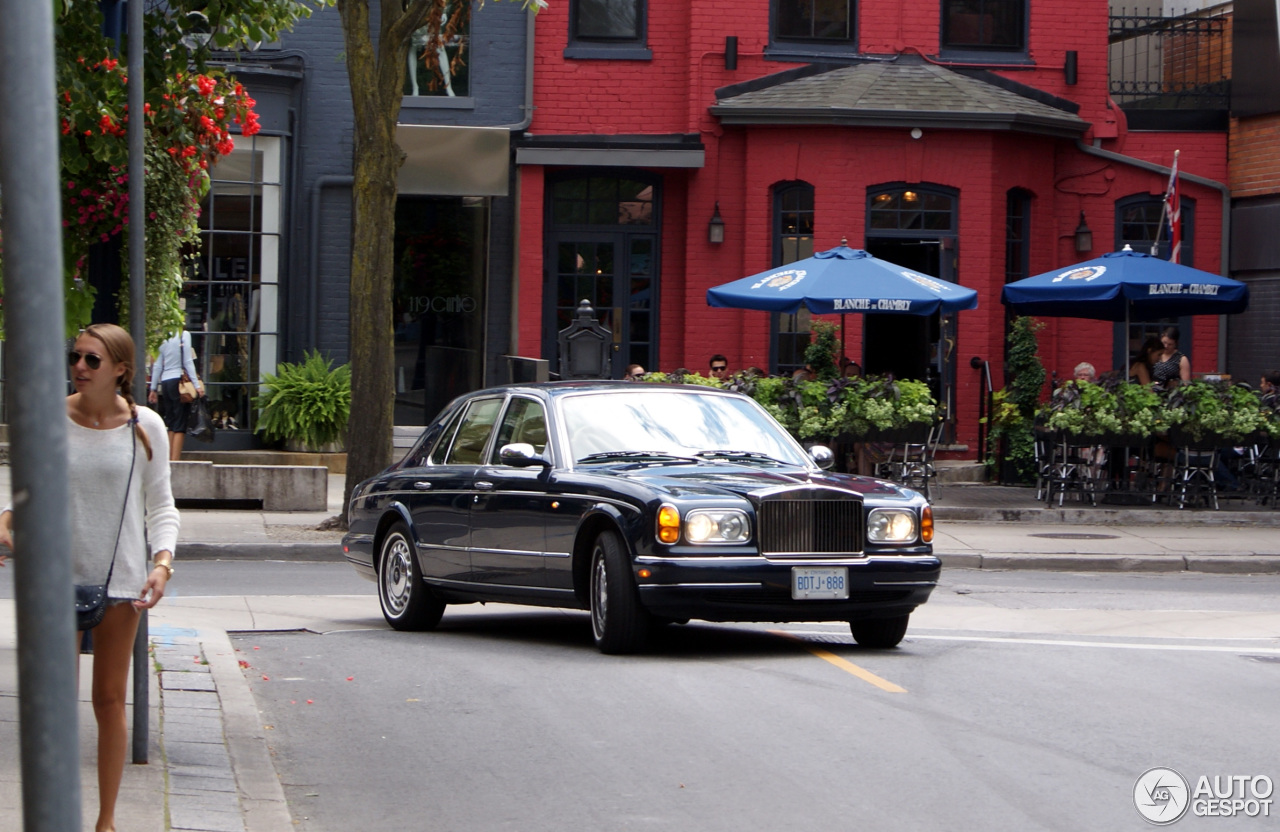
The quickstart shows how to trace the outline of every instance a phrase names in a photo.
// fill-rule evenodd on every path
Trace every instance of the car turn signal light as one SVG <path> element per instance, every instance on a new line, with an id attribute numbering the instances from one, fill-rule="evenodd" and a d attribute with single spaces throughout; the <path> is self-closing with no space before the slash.
<path id="1" fill-rule="evenodd" d="M 932 510 L 930 506 L 925 506 L 922 511 L 921 518 L 921 540 L 925 543 L 931 543 L 934 535 L 934 527 L 932 515 Z"/>
<path id="2" fill-rule="evenodd" d="M 678 509 L 673 506 L 664 504 L 660 508 L 657 515 L 657 537 L 661 543 L 674 544 L 679 540 L 680 530 L 680 515 Z"/>

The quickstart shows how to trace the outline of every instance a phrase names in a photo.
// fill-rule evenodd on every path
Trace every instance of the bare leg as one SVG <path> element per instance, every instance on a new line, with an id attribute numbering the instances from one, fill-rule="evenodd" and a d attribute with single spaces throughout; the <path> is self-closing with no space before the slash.
<path id="1" fill-rule="evenodd" d="M 185 433 L 181 432 L 171 432 L 169 434 L 169 459 L 172 461 L 180 461 L 185 437 Z"/>
<path id="2" fill-rule="evenodd" d="M 129 604 L 115 604 L 108 607 L 103 620 L 94 631 L 95 643 L 93 665 L 92 700 L 98 728 L 98 767 L 99 811 L 95 832 L 110 832 L 115 829 L 115 808 L 122 779 L 128 740 L 126 713 L 126 699 L 132 653 L 140 614 Z"/>

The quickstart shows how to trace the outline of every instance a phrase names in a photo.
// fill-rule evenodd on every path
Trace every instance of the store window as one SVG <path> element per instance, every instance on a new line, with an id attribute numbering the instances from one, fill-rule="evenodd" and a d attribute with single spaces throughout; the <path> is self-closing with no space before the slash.
<path id="1" fill-rule="evenodd" d="M 773 263 L 774 268 L 814 255 L 814 187 L 807 182 L 789 182 L 775 186 L 773 204 L 774 230 Z M 804 353 L 810 341 L 810 312 L 802 307 L 797 313 L 775 313 L 772 317 L 772 362 L 775 373 L 787 375 L 805 366 Z"/>
<path id="2" fill-rule="evenodd" d="M 484 326 L 490 200 L 486 197 L 402 197 L 397 200 L 395 232 L 395 265 L 393 290 L 395 425 L 426 425 L 452 398 L 483 386 Z"/>
<path id="3" fill-rule="evenodd" d="M 437 28 L 438 36 L 432 38 L 431 27 L 423 27 L 414 33 L 409 53 L 404 95 L 410 97 L 470 97 L 470 82 L 469 53 L 471 26 L 471 7 L 468 0 L 447 0 L 440 9 L 440 22 Z"/>
<path id="4" fill-rule="evenodd" d="M 198 371 L 204 383 L 220 447 L 250 447 L 256 418 L 251 403 L 263 374 L 275 372 L 277 364 L 278 297 L 282 207 L 281 167 L 282 139 L 260 136 L 236 138 L 236 149 L 212 168 L 210 189 L 203 203 L 199 223 L 203 245 L 200 254 L 192 263 L 182 293 Z"/>
<path id="5" fill-rule="evenodd" d="M 942 34 L 941 43 L 943 50 L 1003 53 L 1026 51 L 1027 0 L 943 0 Z"/>

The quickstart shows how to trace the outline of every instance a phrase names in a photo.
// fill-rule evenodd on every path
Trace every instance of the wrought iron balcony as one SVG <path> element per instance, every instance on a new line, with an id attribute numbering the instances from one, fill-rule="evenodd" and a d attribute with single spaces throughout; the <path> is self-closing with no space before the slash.
<path id="1" fill-rule="evenodd" d="M 1148 10 L 1143 13 L 1121 9 L 1110 17 L 1109 46 L 1109 93 L 1130 117 L 1130 125 L 1134 127 L 1133 116 L 1152 110 L 1162 111 L 1175 110 L 1226 113 L 1230 102 L 1231 18 L 1214 9 L 1190 12 L 1175 16 L 1165 16 Z"/>

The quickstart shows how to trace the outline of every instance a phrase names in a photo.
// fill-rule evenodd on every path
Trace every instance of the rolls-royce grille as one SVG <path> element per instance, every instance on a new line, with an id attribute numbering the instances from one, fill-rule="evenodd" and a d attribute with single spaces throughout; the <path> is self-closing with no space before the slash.
<path id="1" fill-rule="evenodd" d="M 841 555 L 860 554 L 863 549 L 863 504 L 855 500 L 766 500 L 760 504 L 758 516 L 760 550 L 763 555 L 778 557 L 807 557 L 817 555 Z"/>

